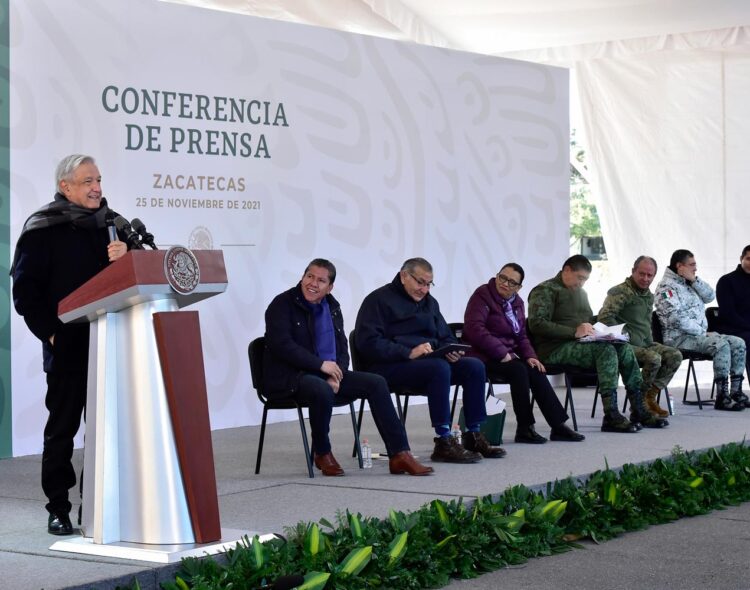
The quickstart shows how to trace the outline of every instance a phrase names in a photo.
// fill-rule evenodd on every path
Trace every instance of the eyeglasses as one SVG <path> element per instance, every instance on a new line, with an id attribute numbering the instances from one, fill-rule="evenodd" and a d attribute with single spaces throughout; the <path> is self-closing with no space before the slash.
<path id="1" fill-rule="evenodd" d="M 424 288 L 428 288 L 428 289 L 435 286 L 434 282 L 432 281 L 426 281 L 417 277 L 413 274 L 409 272 L 406 273 L 416 282 L 418 286 Z"/>
<path id="2" fill-rule="evenodd" d="M 500 284 L 504 284 L 512 288 L 517 288 L 521 286 L 521 283 L 515 281 L 504 275 L 499 273 L 496 278 Z"/>

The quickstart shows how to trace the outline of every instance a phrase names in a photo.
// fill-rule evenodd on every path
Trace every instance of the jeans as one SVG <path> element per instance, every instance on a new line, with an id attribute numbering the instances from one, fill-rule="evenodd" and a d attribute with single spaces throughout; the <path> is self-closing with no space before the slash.
<path id="1" fill-rule="evenodd" d="M 464 357 L 453 363 L 443 359 L 417 359 L 385 364 L 376 364 L 369 368 L 373 372 L 383 376 L 392 388 L 406 387 L 427 396 L 431 423 L 434 428 L 450 426 L 450 391 L 452 385 L 461 385 L 463 389 L 464 416 L 467 429 L 474 430 L 486 420 L 485 391 L 486 377 L 484 364 L 476 358 Z"/>

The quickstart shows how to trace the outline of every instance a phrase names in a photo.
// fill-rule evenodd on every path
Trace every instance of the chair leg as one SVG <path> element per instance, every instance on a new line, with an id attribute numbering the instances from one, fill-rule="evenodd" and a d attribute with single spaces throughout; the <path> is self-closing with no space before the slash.
<path id="1" fill-rule="evenodd" d="M 701 399 L 698 385 L 697 380 L 696 371 L 695 373 L 694 363 L 690 360 L 689 369 L 692 374 L 694 386 L 698 403 L 699 409 L 703 410 L 703 404 Z"/>
<path id="2" fill-rule="evenodd" d="M 405 419 L 403 413 L 401 398 L 402 397 L 398 394 L 395 395 L 396 399 L 396 407 L 398 416 L 402 423 L 403 425 L 405 421 Z"/>
<path id="3" fill-rule="evenodd" d="M 256 459 L 255 474 L 259 474 L 260 467 L 265 434 L 267 414 L 268 409 L 264 406 L 259 440 L 257 456 Z"/>
<path id="4" fill-rule="evenodd" d="M 624 396 L 622 412 L 624 415 L 626 412 L 627 407 L 628 403 L 628 399 L 627 395 Z"/>
<path id="5" fill-rule="evenodd" d="M 358 459 L 359 468 L 363 469 L 363 462 L 360 441 L 360 428 L 359 428 L 353 402 L 349 404 L 354 436 L 354 440 L 355 454 Z M 360 426 L 361 424 L 361 411 L 365 400 L 361 400 L 360 409 Z"/>
<path id="6" fill-rule="evenodd" d="M 403 419 L 402 421 L 404 426 L 407 418 L 409 399 L 410 395 L 405 395 L 404 397 L 403 412 Z"/>
<path id="7" fill-rule="evenodd" d="M 454 421 L 455 411 L 457 403 L 457 398 L 458 394 L 459 386 L 457 383 L 454 388 L 454 391 L 452 403 L 450 417 L 450 421 L 452 425 Z"/>
<path id="8" fill-rule="evenodd" d="M 564 407 L 566 413 L 570 405 L 570 413 L 573 424 L 574 431 L 578 431 L 577 422 L 572 394 L 572 389 L 569 377 L 565 372 L 564 376 L 566 388 L 566 397 Z"/>
<path id="9" fill-rule="evenodd" d="M 365 400 L 361 399 L 356 429 L 356 433 L 355 442 L 353 446 L 352 457 L 359 456 L 361 461 L 361 448 L 358 456 L 358 443 L 360 442 L 359 433 L 361 432 L 361 428 L 363 419 L 363 412 Z"/>
<path id="10" fill-rule="evenodd" d="M 591 413 L 591 418 L 595 418 L 595 412 L 599 394 L 597 387 L 597 389 L 594 396 Z"/>
<path id="11" fill-rule="evenodd" d="M 298 406 L 297 409 L 299 421 L 305 454 L 308 469 L 309 477 L 314 478 L 312 458 L 311 450 L 308 442 L 302 409 L 302 408 Z"/>
<path id="12" fill-rule="evenodd" d="M 663 390 L 665 394 L 665 397 L 668 408 L 669 415 L 674 415 L 671 398 L 671 397 L 666 386 Z M 657 396 L 657 404 L 660 402 L 662 390 L 660 390 Z"/>

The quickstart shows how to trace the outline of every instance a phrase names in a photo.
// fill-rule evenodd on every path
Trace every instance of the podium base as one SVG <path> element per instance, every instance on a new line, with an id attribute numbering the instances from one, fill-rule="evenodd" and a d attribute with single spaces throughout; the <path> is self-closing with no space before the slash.
<path id="1" fill-rule="evenodd" d="M 184 544 L 168 544 L 162 545 L 125 542 L 118 542 L 106 544 L 95 544 L 92 538 L 86 537 L 77 537 L 56 542 L 51 546 L 50 550 L 132 560 L 160 563 L 173 563 L 187 557 L 202 557 L 208 555 L 213 555 L 225 550 L 234 548 L 244 536 L 251 538 L 258 534 L 261 541 L 267 541 L 274 538 L 274 534 L 260 534 L 256 532 L 221 528 L 222 538 L 215 543 L 201 544 L 194 543 Z"/>

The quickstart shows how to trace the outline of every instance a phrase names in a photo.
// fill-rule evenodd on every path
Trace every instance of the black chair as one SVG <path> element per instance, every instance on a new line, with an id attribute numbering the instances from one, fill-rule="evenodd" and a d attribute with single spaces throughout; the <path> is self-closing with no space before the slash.
<path id="1" fill-rule="evenodd" d="M 715 306 L 706 308 L 706 316 L 708 324 L 708 331 L 722 333 L 726 333 L 721 329 L 720 318 L 720 308 Z M 746 357 L 746 364 L 745 368 L 747 373 L 748 379 L 750 379 L 750 353 Z M 713 396 L 713 390 L 712 392 L 712 398 Z"/>
<path id="2" fill-rule="evenodd" d="M 712 384 L 710 399 L 706 400 L 702 400 L 699 389 L 695 370 L 694 363 L 698 361 L 714 361 L 712 356 L 694 351 L 679 348 L 684 360 L 688 360 L 688 366 L 685 385 L 683 395 L 683 404 L 688 405 L 698 405 L 701 410 L 704 404 L 714 404 L 714 384 Z M 663 334 L 661 324 L 655 311 L 652 314 L 652 333 L 654 341 L 659 343 L 663 343 Z M 691 374 L 693 381 L 697 401 L 687 401 L 687 395 Z"/>
<path id="3" fill-rule="evenodd" d="M 302 409 L 306 406 L 292 398 L 270 399 L 265 395 L 263 388 L 263 359 L 265 352 L 265 337 L 259 337 L 250 342 L 248 349 L 248 356 L 251 372 L 252 384 L 256 391 L 259 399 L 263 405 L 263 412 L 257 457 L 256 461 L 255 474 L 259 474 L 262 455 L 268 410 L 279 410 L 296 409 L 298 416 L 309 477 L 314 478 L 312 455 L 308 441 Z M 355 442 L 355 453 L 359 460 L 359 467 L 363 468 L 361 451 L 359 443 L 359 431 L 353 402 L 343 402 L 335 407 L 349 406 Z"/>

